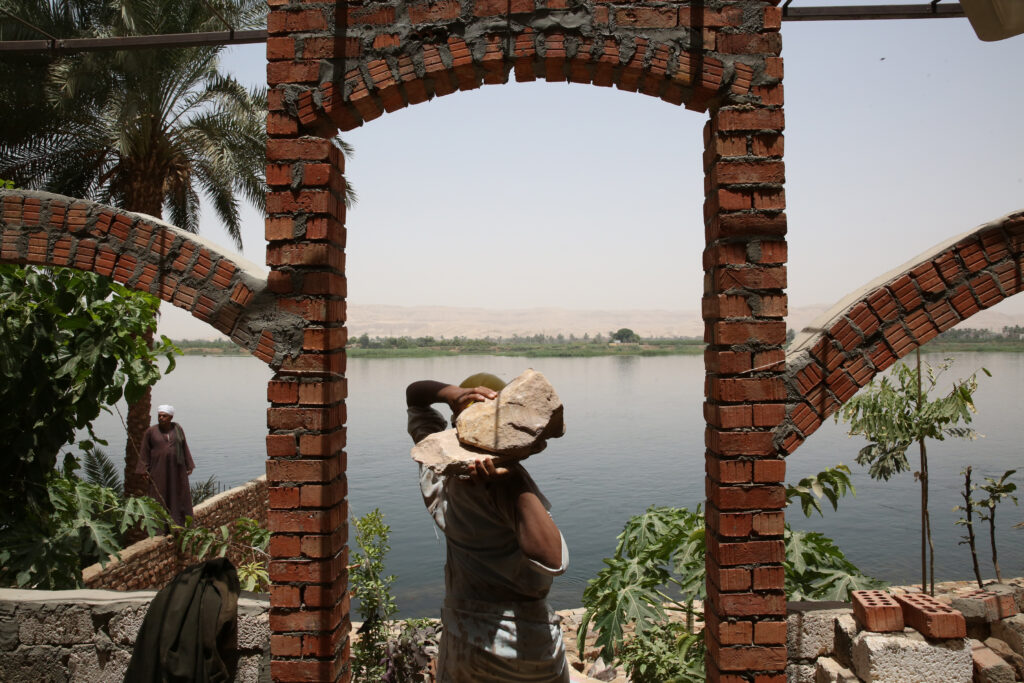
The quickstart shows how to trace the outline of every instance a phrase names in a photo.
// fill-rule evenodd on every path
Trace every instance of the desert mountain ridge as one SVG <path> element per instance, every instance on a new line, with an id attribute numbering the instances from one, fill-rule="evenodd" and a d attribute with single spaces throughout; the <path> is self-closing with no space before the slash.
<path id="1" fill-rule="evenodd" d="M 347 325 L 350 339 L 366 334 L 372 337 L 463 337 L 474 338 L 546 335 L 605 335 L 624 327 L 631 329 L 642 337 L 703 337 L 704 325 L 699 311 L 654 309 L 634 310 L 585 310 L 548 307 L 505 309 L 492 309 L 448 306 L 410 306 L 359 304 L 349 302 Z M 158 332 L 175 339 L 227 339 L 212 328 L 177 308 L 164 307 Z M 1000 330 L 1005 326 L 1024 325 L 1024 314 L 1006 314 L 991 309 L 975 314 L 965 323 L 965 327 Z M 799 332 L 829 308 L 826 304 L 791 307 L 787 326 Z"/>
<path id="2" fill-rule="evenodd" d="M 626 327 L 643 337 L 702 337 L 705 325 L 698 310 L 581 310 L 553 308 L 494 309 L 442 306 L 425 306 L 421 307 L 359 304 L 348 303 L 348 325 L 350 338 L 366 334 L 372 337 L 428 336 L 449 338 L 459 336 L 472 338 L 526 336 L 537 334 L 575 336 L 604 334 Z M 1024 316 L 1010 315 L 988 310 L 977 313 L 965 323 L 965 327 L 999 330 L 1003 327 L 1024 324 Z M 791 308 L 787 321 L 787 326 L 799 332 L 827 310 L 828 305 L 811 305 Z"/>

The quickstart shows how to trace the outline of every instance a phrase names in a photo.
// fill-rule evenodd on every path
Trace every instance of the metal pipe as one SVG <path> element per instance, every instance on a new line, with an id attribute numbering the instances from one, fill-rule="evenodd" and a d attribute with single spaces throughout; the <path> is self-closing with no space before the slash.
<path id="1" fill-rule="evenodd" d="M 938 4 L 933 2 L 926 4 L 878 5 L 848 6 L 796 7 L 784 6 L 782 21 L 870 20 L 949 18 L 966 17 L 960 3 Z"/>
<path id="2" fill-rule="evenodd" d="M 230 30 L 214 32 L 97 38 L 84 38 L 41 40 L 0 41 L 0 52 L 45 52 L 67 53 L 127 49 L 189 47 L 262 43 L 267 41 L 267 30 Z M 879 20 L 945 18 L 956 18 L 966 16 L 959 3 L 940 4 L 935 0 L 925 4 L 799 7 L 791 7 L 792 0 L 788 0 L 783 7 L 783 21 Z M 11 14 L 13 19 L 24 22 Z"/>
<path id="3" fill-rule="evenodd" d="M 38 52 L 51 51 L 59 53 L 69 53 L 91 51 L 107 51 L 125 49 L 190 47 L 262 43 L 267 41 L 267 30 L 240 30 L 197 33 L 136 36 L 125 36 L 105 38 L 87 38 L 43 40 L 0 41 L 0 52 Z"/>

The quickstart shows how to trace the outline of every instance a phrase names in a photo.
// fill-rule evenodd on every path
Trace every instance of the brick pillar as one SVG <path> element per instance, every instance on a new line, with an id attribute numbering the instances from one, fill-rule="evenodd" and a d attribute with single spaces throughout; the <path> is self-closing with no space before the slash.
<path id="1" fill-rule="evenodd" d="M 300 109 L 299 101 L 311 102 L 323 61 L 336 57 L 335 15 L 342 10 L 335 2 L 295 2 L 270 0 L 268 55 L 267 219 L 266 223 L 268 287 L 276 296 L 277 307 L 304 318 L 303 330 L 266 330 L 255 353 L 275 356 L 272 365 L 279 369 L 268 385 L 267 475 L 269 492 L 271 607 L 271 674 L 274 681 L 348 681 L 350 615 L 347 587 L 348 525 L 345 437 L 345 373 L 344 172 L 342 156 L 330 139 L 335 129 Z M 274 345 L 280 335 L 301 334 L 302 344 L 299 355 L 282 358 Z"/>
<path id="2" fill-rule="evenodd" d="M 771 88 L 762 88 L 762 104 L 714 108 L 705 129 L 706 217 L 705 283 L 703 305 L 706 349 L 705 419 L 706 423 L 707 600 L 705 604 L 708 681 L 784 683 L 786 659 L 783 524 L 785 462 L 779 454 L 773 429 L 785 419 L 785 388 L 782 377 L 785 368 L 786 256 L 782 148 L 783 113 L 780 84 L 775 105 Z M 781 60 L 770 58 L 768 68 L 781 69 Z"/>

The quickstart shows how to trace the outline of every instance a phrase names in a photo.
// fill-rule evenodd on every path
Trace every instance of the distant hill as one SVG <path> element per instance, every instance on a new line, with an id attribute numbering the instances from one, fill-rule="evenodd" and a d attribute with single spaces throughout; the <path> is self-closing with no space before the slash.
<path id="1" fill-rule="evenodd" d="M 528 336 L 540 333 L 555 336 L 559 334 L 578 336 L 604 334 L 627 326 L 643 337 L 669 336 L 698 337 L 703 335 L 703 324 L 699 313 L 694 311 L 647 310 L 639 311 L 597 311 L 550 308 L 508 309 L 491 309 L 438 306 L 414 307 L 349 304 L 349 336 L 358 336 L 365 333 L 372 337 L 426 336 L 443 337 L 464 336 L 469 338 Z"/>
<path id="2" fill-rule="evenodd" d="M 428 336 L 443 337 L 463 336 L 471 338 L 525 336 L 541 333 L 548 335 L 606 334 L 624 327 L 630 328 L 642 337 L 702 337 L 704 328 L 699 311 L 657 310 L 575 310 L 552 308 L 510 309 L 506 310 L 436 306 L 426 307 L 413 307 L 349 304 L 349 335 L 390 336 Z M 965 323 L 967 327 L 1000 330 L 1005 326 L 1024 324 L 1024 317 L 987 310 L 973 316 Z M 809 325 L 829 308 L 826 304 L 791 308 L 787 321 L 788 326 L 798 331 Z"/>
<path id="3" fill-rule="evenodd" d="M 353 337 L 367 334 L 372 337 L 429 336 L 450 338 L 458 335 L 471 338 L 529 336 L 540 333 L 555 336 L 606 334 L 624 327 L 630 328 L 642 337 L 702 337 L 704 324 L 698 311 L 662 310 L 575 310 L 555 308 L 493 309 L 434 306 L 421 307 L 357 304 L 348 303 L 348 333 Z M 179 310 L 164 305 L 160 332 L 176 339 L 224 339 L 221 335 Z M 967 321 L 966 327 L 1001 330 L 1003 326 L 1024 325 L 1024 316 L 1003 314 L 990 310 L 980 312 Z M 793 307 L 787 321 L 789 327 L 799 331 L 828 309 L 825 305 Z"/>

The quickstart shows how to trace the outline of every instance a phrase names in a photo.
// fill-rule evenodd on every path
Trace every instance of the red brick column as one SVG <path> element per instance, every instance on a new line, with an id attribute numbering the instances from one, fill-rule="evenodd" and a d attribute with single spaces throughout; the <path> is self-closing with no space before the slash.
<path id="1" fill-rule="evenodd" d="M 709 681 L 784 683 L 786 659 L 783 524 L 785 462 L 780 456 L 774 429 L 784 421 L 786 412 L 785 368 L 786 258 L 782 147 L 783 114 L 780 85 L 761 88 L 762 104 L 714 108 L 705 130 L 706 205 L 705 295 L 703 301 L 706 350 L 706 439 L 707 587 L 706 616 L 707 672 Z M 781 70 L 781 59 L 767 58 L 767 71 Z"/>
<path id="2" fill-rule="evenodd" d="M 348 681 L 349 632 L 350 626 L 347 587 L 348 529 L 345 439 L 345 377 L 344 172 L 342 155 L 329 138 L 335 128 L 314 122 L 303 128 L 300 118 L 310 121 L 310 111 L 299 112 L 302 102 L 308 109 L 323 66 L 337 55 L 336 16 L 341 10 L 336 3 L 270 1 L 268 52 L 269 111 L 267 125 L 267 237 L 268 288 L 277 295 L 278 309 L 300 315 L 305 321 L 304 329 L 266 329 L 260 341 L 278 372 L 268 385 L 267 475 L 269 490 L 271 609 L 271 673 L 274 681 Z M 301 352 L 287 357 L 281 353 L 280 338 L 301 334 Z"/>

